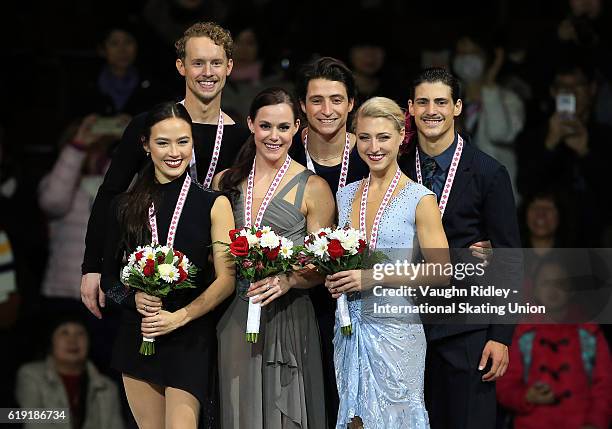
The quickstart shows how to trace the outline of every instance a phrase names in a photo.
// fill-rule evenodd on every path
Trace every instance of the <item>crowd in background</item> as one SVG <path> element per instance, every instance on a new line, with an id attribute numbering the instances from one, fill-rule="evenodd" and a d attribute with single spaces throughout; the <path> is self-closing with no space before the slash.
<path id="1" fill-rule="evenodd" d="M 182 0 L 142 0 L 131 2 L 42 2 L 33 10 L 28 2 L 16 6 L 18 11 L 8 28 L 12 33 L 0 80 L 2 99 L 0 122 L 0 337 L 5 352 L 0 353 L 0 406 L 28 406 L 33 381 L 59 384 L 58 375 L 35 375 L 62 367 L 64 384 L 76 372 L 90 371 L 90 389 L 108 397 L 108 411 L 101 412 L 99 427 L 111 427 L 103 415 L 114 412 L 116 389 L 108 377 L 118 379 L 107 366 L 116 321 L 111 316 L 99 321 L 88 314 L 80 302 L 79 291 L 84 240 L 90 209 L 117 141 L 130 118 L 161 101 L 180 99 L 185 84 L 174 68 L 174 41 L 194 21 L 215 20 L 230 30 L 234 38 L 234 68 L 223 90 L 222 109 L 238 122 L 244 124 L 252 96 L 267 86 L 280 86 L 292 91 L 296 68 L 305 62 L 327 54 L 344 60 L 354 73 L 358 87 L 358 102 L 376 95 L 389 97 L 406 107 L 410 77 L 424 66 L 446 66 L 462 79 L 464 91 L 460 131 L 469 141 L 504 164 L 511 176 L 522 225 L 524 247 L 533 248 L 533 260 L 544 260 L 552 248 L 612 247 L 612 221 L 607 174 L 612 153 L 612 34 L 610 5 L 598 0 L 487 2 L 460 3 L 434 11 L 412 2 L 375 0 L 352 2 L 283 2 L 275 0 L 226 1 Z M 514 372 L 509 372 L 499 389 L 500 402 L 518 422 L 536 407 L 550 404 L 550 394 L 543 386 L 530 393 L 533 403 L 525 403 L 523 391 L 517 398 L 526 354 L 534 353 L 533 362 L 549 361 L 554 348 L 541 345 L 526 352 L 517 345 L 512 351 Z M 586 338 L 604 345 L 610 330 L 578 326 L 546 333 L 580 350 L 574 342 Z M 596 369 L 584 360 L 588 380 L 567 383 L 582 392 L 611 364 L 591 356 Z M 534 295 L 538 294 L 541 267 L 527 263 Z M 82 352 L 67 359 L 62 351 L 61 336 Z M 522 326 L 514 336 L 520 342 L 530 331 Z M 49 322 L 58 315 L 75 314 L 75 319 Z M 36 359 L 47 359 L 38 366 L 18 367 Z M 609 403 L 612 395 L 606 390 L 597 392 Z M 609 413 L 610 408 L 600 404 L 599 412 Z M 532 427 L 546 427 L 542 421 Z"/>

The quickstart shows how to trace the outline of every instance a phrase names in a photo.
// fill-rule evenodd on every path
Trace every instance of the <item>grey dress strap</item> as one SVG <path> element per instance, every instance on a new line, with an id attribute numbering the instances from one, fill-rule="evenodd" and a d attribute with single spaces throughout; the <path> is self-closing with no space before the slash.
<path id="1" fill-rule="evenodd" d="M 293 177 L 275 196 L 280 199 L 283 199 L 285 195 L 297 185 L 298 186 L 295 199 L 293 204 L 298 210 L 301 206 L 305 190 L 306 185 L 309 177 L 314 174 L 314 173 L 306 169 Z"/>

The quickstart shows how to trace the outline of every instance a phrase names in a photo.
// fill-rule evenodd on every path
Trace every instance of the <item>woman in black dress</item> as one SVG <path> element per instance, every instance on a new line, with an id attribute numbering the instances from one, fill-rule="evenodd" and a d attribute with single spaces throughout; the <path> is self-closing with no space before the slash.
<path id="1" fill-rule="evenodd" d="M 218 193 L 204 189 L 190 180 L 186 171 L 192 154 L 191 120 L 184 106 L 168 102 L 151 110 L 147 116 L 142 145 L 150 159 L 130 191 L 116 198 L 111 207 L 110 222 L 107 233 L 101 286 L 106 295 L 123 306 L 122 321 L 113 351 L 112 366 L 121 372 L 130 408 L 139 427 L 153 428 L 172 427 L 196 427 L 201 409 L 200 427 L 215 427 L 217 403 L 216 365 L 217 347 L 215 329 L 216 320 L 213 309 L 234 291 L 233 263 L 228 260 L 222 247 L 209 245 L 216 240 L 226 241 L 228 232 L 235 227 L 229 200 Z M 119 277 L 123 258 L 138 246 L 152 243 L 152 228 L 157 228 L 159 243 L 169 245 L 182 252 L 200 269 L 195 283 L 197 288 L 171 292 L 163 301 L 124 286 Z M 143 335 L 155 339 L 156 353 L 150 357 L 139 354 L 139 346 Z M 156 224 L 150 224 L 148 215 L 151 204 L 155 209 Z M 214 268 L 208 263 L 211 250 Z"/>

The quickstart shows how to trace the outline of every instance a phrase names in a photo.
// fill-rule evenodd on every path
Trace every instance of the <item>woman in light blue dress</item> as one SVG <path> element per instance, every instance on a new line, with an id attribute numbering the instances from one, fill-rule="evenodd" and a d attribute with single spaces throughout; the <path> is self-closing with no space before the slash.
<path id="1" fill-rule="evenodd" d="M 347 293 L 353 333 L 348 336 L 342 335 L 337 315 L 334 338 L 334 360 L 340 403 L 336 429 L 354 428 L 377 429 L 421 429 L 430 428 L 424 401 L 423 390 L 426 343 L 423 327 L 418 314 L 383 314 L 379 309 L 387 304 L 402 306 L 415 305 L 411 297 L 381 297 L 381 290 L 373 285 L 382 285 L 386 288 L 423 285 L 442 286 L 448 283 L 448 277 L 417 275 L 413 281 L 399 274 L 387 275 L 380 282 L 374 282 L 371 271 L 351 270 L 328 276 L 325 284 L 334 298 Z M 434 194 L 401 173 L 397 161 L 399 147 L 404 138 L 404 115 L 396 103 L 386 98 L 376 97 L 365 102 L 357 112 L 354 120 L 359 154 L 370 167 L 370 176 L 362 181 L 351 183 L 337 192 L 339 224 L 364 229 L 370 246 L 384 252 L 389 257 L 388 264 L 406 260 L 410 262 L 419 250 L 427 264 L 444 264 L 449 262 L 447 241 L 442 226 L 440 213 Z"/>

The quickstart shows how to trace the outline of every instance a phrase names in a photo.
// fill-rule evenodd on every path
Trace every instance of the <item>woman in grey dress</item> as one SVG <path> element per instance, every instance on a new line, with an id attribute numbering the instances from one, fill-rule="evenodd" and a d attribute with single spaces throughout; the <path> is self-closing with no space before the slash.
<path id="1" fill-rule="evenodd" d="M 253 284 L 243 281 L 237 283 L 236 295 L 218 325 L 220 382 L 222 429 L 246 428 L 277 429 L 293 428 L 314 429 L 326 427 L 326 422 L 319 334 L 313 307 L 307 289 L 322 283 L 322 277 L 314 272 L 307 270 L 289 276 L 283 275 L 271 277 Z M 289 94 L 282 89 L 270 88 L 258 94 L 251 105 L 248 124 L 252 134 L 241 150 L 234 167 L 218 174 L 212 185 L 230 194 L 236 226 L 240 229 L 246 223 L 255 224 L 259 211 L 263 209 L 260 226 L 270 226 L 274 232 L 293 241 L 295 245 L 301 245 L 307 232 L 332 225 L 335 213 L 333 197 L 327 183 L 291 159 L 287 153 L 299 125 L 297 106 Z M 256 344 L 246 343 L 245 335 L 249 296 L 257 296 L 262 305 L 259 340 Z M 252 213 L 250 221 L 245 221 L 245 212 Z M 268 193 L 273 196 L 267 205 L 265 197 Z M 252 171 L 252 180 L 247 180 Z"/>

